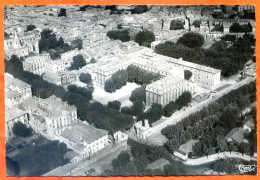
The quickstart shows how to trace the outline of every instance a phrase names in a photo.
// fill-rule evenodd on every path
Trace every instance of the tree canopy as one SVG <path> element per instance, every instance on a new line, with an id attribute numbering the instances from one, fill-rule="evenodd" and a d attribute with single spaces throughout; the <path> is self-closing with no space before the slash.
<path id="1" fill-rule="evenodd" d="M 21 137 L 27 137 L 32 135 L 32 130 L 33 132 L 32 128 L 26 126 L 26 125 L 19 121 L 15 122 L 13 126 L 12 131 L 16 136 Z"/>
<path id="2" fill-rule="evenodd" d="M 179 20 L 172 20 L 170 26 L 170 30 L 175 30 L 184 29 L 184 22 L 183 22 Z"/>
<path id="3" fill-rule="evenodd" d="M 192 72 L 188 70 L 184 70 L 184 77 L 186 80 L 190 80 L 190 79 L 192 76 Z"/>
<path id="4" fill-rule="evenodd" d="M 81 54 L 79 54 L 73 57 L 73 61 L 70 67 L 69 66 L 69 70 L 78 70 L 87 64 L 86 63 L 86 62 L 84 58 Z"/>
<path id="5" fill-rule="evenodd" d="M 90 74 L 88 73 L 81 73 L 79 77 L 79 79 L 80 81 L 85 83 L 88 84 L 92 83 L 92 78 Z"/>
<path id="6" fill-rule="evenodd" d="M 200 47 L 204 44 L 204 38 L 201 34 L 190 32 L 188 32 L 178 39 L 177 43 L 182 44 L 186 46 L 191 48 Z"/>
<path id="7" fill-rule="evenodd" d="M 66 17 L 67 16 L 66 11 L 66 9 L 64 8 L 60 8 L 60 13 L 59 11 L 58 17 L 62 17 L 62 16 Z"/>
<path id="8" fill-rule="evenodd" d="M 128 42 L 130 39 L 129 32 L 126 30 L 120 31 L 116 30 L 112 30 L 107 32 L 107 36 L 111 39 L 115 40 L 119 40 L 123 42 Z"/>
<path id="9" fill-rule="evenodd" d="M 135 38 L 135 42 L 139 44 L 140 46 L 151 47 L 151 44 L 154 40 L 155 42 L 155 36 L 153 32 L 145 30 L 146 31 L 141 31 L 136 34 Z"/>
<path id="10" fill-rule="evenodd" d="M 36 27 L 36 26 L 32 24 L 28 25 L 27 26 L 25 31 L 27 31 L 25 32 L 31 31 L 37 28 Z"/>

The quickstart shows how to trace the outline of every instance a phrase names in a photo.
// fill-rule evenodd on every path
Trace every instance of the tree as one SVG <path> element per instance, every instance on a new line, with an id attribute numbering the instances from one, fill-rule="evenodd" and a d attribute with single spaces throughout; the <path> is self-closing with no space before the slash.
<path id="1" fill-rule="evenodd" d="M 189 105 L 188 104 L 188 102 L 189 104 L 192 98 L 192 96 L 190 92 L 183 92 L 182 95 L 180 95 L 176 100 L 175 102 L 178 106 L 180 110 L 182 107 Z"/>
<path id="2" fill-rule="evenodd" d="M 69 70 L 78 70 L 87 64 L 86 63 L 86 62 L 84 58 L 81 54 L 79 54 L 73 57 L 73 61 L 70 67 L 69 66 Z"/>
<path id="3" fill-rule="evenodd" d="M 118 110 L 120 109 L 121 103 L 120 101 L 111 101 L 113 102 L 108 102 L 107 106 L 109 107 L 107 108 L 110 108 Z"/>
<path id="4" fill-rule="evenodd" d="M 223 127 L 225 127 L 227 129 L 231 129 L 235 127 L 236 127 L 236 126 L 240 119 L 240 112 L 237 106 L 233 104 L 231 104 L 227 106 L 223 109 L 222 117 L 221 115 L 220 119 Z"/>
<path id="5" fill-rule="evenodd" d="M 131 14 L 141 14 L 148 11 L 148 9 L 147 5 L 138 5 L 136 6 L 135 7 L 135 8 L 131 10 Z"/>
<path id="6" fill-rule="evenodd" d="M 139 101 L 141 102 L 145 102 L 146 100 L 146 92 L 144 88 L 142 87 L 138 87 L 140 88 L 135 88 L 137 89 L 133 90 L 129 99 L 131 100 L 129 101 L 135 102 Z"/>
<path id="7" fill-rule="evenodd" d="M 191 24 L 193 25 L 197 28 L 199 28 L 201 23 L 201 21 L 200 20 L 196 20 Z"/>
<path id="8" fill-rule="evenodd" d="M 120 70 L 118 71 L 112 75 L 110 79 L 108 79 L 105 83 L 105 88 L 104 86 L 105 91 L 110 93 L 115 92 L 118 88 L 119 90 L 122 86 L 126 85 L 126 84 L 128 80 L 128 72 L 127 74 L 126 70 Z"/>
<path id="9" fill-rule="evenodd" d="M 13 173 L 14 173 L 15 176 L 18 176 L 20 171 L 20 169 L 19 165 L 17 161 L 15 161 L 9 157 L 7 155 L 6 158 L 6 167 Z"/>
<path id="10" fill-rule="evenodd" d="M 32 130 L 33 132 L 32 128 L 26 126 L 26 125 L 19 121 L 15 122 L 13 126 L 12 131 L 16 136 L 21 137 L 28 137 L 32 135 Z"/>
<path id="11" fill-rule="evenodd" d="M 151 44 L 154 40 L 155 42 L 155 36 L 153 32 L 145 30 L 146 31 L 142 31 L 138 32 L 135 38 L 135 42 L 142 46 L 149 47 L 151 47 Z"/>
<path id="12" fill-rule="evenodd" d="M 84 83 L 89 84 L 93 83 L 92 82 L 92 78 L 90 74 L 88 73 L 81 73 L 79 77 L 79 80 Z"/>
<path id="13" fill-rule="evenodd" d="M 204 38 L 201 34 L 190 32 L 188 32 L 178 39 L 177 43 L 180 44 L 182 44 L 186 46 L 191 48 L 200 47 L 204 44 Z"/>
<path id="14" fill-rule="evenodd" d="M 36 26 L 31 24 L 29 26 L 28 24 L 25 31 L 27 31 L 25 32 L 31 31 L 37 28 L 36 27 Z"/>
<path id="15" fill-rule="evenodd" d="M 119 40 L 123 42 L 128 42 L 130 39 L 129 32 L 126 30 L 120 31 L 114 30 L 109 31 L 107 32 L 107 36 L 111 39 L 115 40 Z"/>
<path id="16" fill-rule="evenodd" d="M 98 61 L 94 60 L 96 59 L 92 57 L 90 61 L 90 63 L 94 64 L 95 63 Z"/>
<path id="17" fill-rule="evenodd" d="M 163 110 L 164 112 L 164 116 L 169 117 L 176 111 L 178 110 L 178 106 L 175 102 L 171 101 L 171 102 L 164 106 Z"/>
<path id="18" fill-rule="evenodd" d="M 143 102 L 139 101 L 135 101 L 137 102 L 134 102 L 131 108 L 132 114 L 132 115 L 137 116 L 138 116 L 142 113 L 143 113 L 145 107 Z"/>
<path id="19" fill-rule="evenodd" d="M 62 16 L 66 17 L 67 16 L 66 13 L 66 9 L 64 8 L 60 8 L 60 13 L 59 11 L 58 17 L 62 17 Z"/>
<path id="20" fill-rule="evenodd" d="M 172 20 L 170 26 L 170 30 L 175 30 L 184 29 L 184 23 L 182 21 L 178 20 Z"/>
<path id="21" fill-rule="evenodd" d="M 192 76 L 192 72 L 188 70 L 184 70 L 184 77 L 186 80 L 190 80 L 190 79 Z"/>

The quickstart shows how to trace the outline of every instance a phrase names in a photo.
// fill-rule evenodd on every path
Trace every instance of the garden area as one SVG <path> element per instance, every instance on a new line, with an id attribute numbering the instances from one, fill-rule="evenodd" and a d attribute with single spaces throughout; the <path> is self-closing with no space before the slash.
<path id="1" fill-rule="evenodd" d="M 33 136 L 27 138 L 23 138 L 15 137 L 8 142 L 6 146 L 7 150 L 6 157 L 6 165 L 9 170 L 16 176 L 40 176 L 57 167 L 69 163 L 69 160 L 64 158 L 63 156 L 68 150 L 67 145 L 58 141 L 51 141 L 38 134 L 34 134 Z"/>

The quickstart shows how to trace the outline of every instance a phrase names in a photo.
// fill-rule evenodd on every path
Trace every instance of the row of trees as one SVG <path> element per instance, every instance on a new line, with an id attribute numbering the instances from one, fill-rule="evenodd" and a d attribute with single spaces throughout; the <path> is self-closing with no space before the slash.
<path id="1" fill-rule="evenodd" d="M 227 142 L 223 140 L 224 136 L 232 129 L 235 127 L 241 127 L 242 123 L 242 120 L 240 112 L 251 103 L 255 101 L 256 83 L 252 82 L 228 93 L 206 107 L 197 112 L 190 115 L 175 125 L 171 126 L 168 126 L 161 131 L 169 140 L 166 144 L 166 146 L 170 151 L 174 152 L 178 148 L 180 144 L 184 143 L 191 139 L 199 139 L 199 142 L 195 144 L 194 148 L 193 148 L 195 156 L 203 156 L 221 151 L 234 150 L 231 148 L 238 148 L 231 144 L 227 144 Z M 254 152 L 254 144 L 252 146 L 251 152 Z"/>
<path id="2" fill-rule="evenodd" d="M 162 106 L 162 105 L 156 103 L 152 104 L 151 108 L 150 108 L 145 112 L 144 112 L 146 100 L 146 96 L 145 87 L 141 86 L 141 87 L 135 89 L 132 93 L 130 97 L 130 99 L 133 103 L 134 104 L 130 107 L 122 107 L 121 110 L 122 113 L 131 115 L 132 116 L 137 116 L 137 120 L 139 121 L 141 120 L 148 119 L 149 124 L 151 124 L 158 120 L 163 116 L 169 117 L 176 111 L 187 105 L 191 102 L 192 97 L 190 92 L 185 92 L 180 96 L 177 98 L 175 102 L 172 101 L 168 104 L 163 107 Z"/>
<path id="3" fill-rule="evenodd" d="M 94 90 L 93 88 L 88 89 L 86 88 L 79 87 L 75 85 L 69 85 L 68 87 L 68 91 L 72 93 L 79 94 L 86 98 L 86 99 L 91 100 L 93 98 L 92 94 Z"/>
<path id="4" fill-rule="evenodd" d="M 73 105 L 77 108 L 78 117 L 83 120 L 85 120 L 99 128 L 108 130 L 108 131 L 112 132 L 129 128 L 133 125 L 133 120 L 132 116 L 120 113 L 120 112 L 114 109 L 108 108 L 100 103 L 96 102 L 97 103 L 89 103 L 89 98 L 82 95 L 76 92 L 65 91 L 63 87 L 50 83 L 44 80 L 40 76 L 32 74 L 33 73 L 23 71 L 22 61 L 16 56 L 12 56 L 10 60 L 5 62 L 5 71 L 11 74 L 15 77 L 31 85 L 32 87 L 32 91 L 33 95 L 38 95 L 42 98 L 47 98 L 54 95 L 60 98 L 64 101 L 68 102 L 68 104 Z"/>
<path id="5" fill-rule="evenodd" d="M 243 33 L 244 31 L 244 33 L 248 32 L 252 32 L 252 28 L 250 24 L 249 23 L 244 25 L 240 25 L 239 23 L 234 23 L 230 28 L 230 32 L 234 32 L 235 33 L 239 32 Z"/>
<path id="6" fill-rule="evenodd" d="M 158 73 L 153 73 L 133 65 L 131 65 L 125 70 L 120 70 L 113 74 L 110 79 L 105 82 L 105 88 L 104 86 L 105 91 L 110 92 L 110 93 L 115 92 L 118 88 L 119 90 L 122 86 L 126 85 L 127 82 L 135 82 L 135 83 L 140 85 L 144 85 L 144 86 L 160 79 L 161 77 L 162 76 Z"/>
<path id="7" fill-rule="evenodd" d="M 128 80 L 128 74 L 126 70 L 120 70 L 118 71 L 112 75 L 110 79 L 108 79 L 105 83 L 104 89 L 105 91 L 110 93 L 114 92 L 118 89 L 119 89 L 123 86 L 127 84 Z"/>
<path id="8" fill-rule="evenodd" d="M 214 43 L 211 48 L 207 49 L 199 48 L 198 44 L 202 45 L 202 43 L 190 43 L 194 41 L 190 39 L 182 40 L 181 38 L 177 43 L 169 42 L 165 42 L 164 44 L 160 44 L 156 46 L 155 51 L 156 53 L 175 58 L 183 58 L 184 60 L 198 64 L 204 65 L 221 70 L 221 76 L 228 77 L 235 74 L 240 70 L 244 69 L 244 64 L 250 59 L 251 59 L 254 53 L 254 49 L 251 48 L 251 46 L 255 46 L 255 38 L 251 35 L 246 34 L 241 38 L 237 39 L 229 48 L 228 45 L 225 41 L 219 41 Z M 231 39 L 234 37 L 225 37 L 225 39 Z M 197 45 L 197 48 L 193 47 Z"/>

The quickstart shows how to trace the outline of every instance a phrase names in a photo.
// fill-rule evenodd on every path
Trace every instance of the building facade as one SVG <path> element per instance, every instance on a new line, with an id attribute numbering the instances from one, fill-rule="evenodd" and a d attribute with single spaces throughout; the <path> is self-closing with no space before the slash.
<path id="1" fill-rule="evenodd" d="M 18 79 L 13 77 L 11 74 L 7 73 L 5 73 L 5 105 L 10 106 L 12 106 L 18 104 L 22 102 L 26 99 L 33 96 L 32 95 L 31 86 L 28 84 Z"/>
<path id="2" fill-rule="evenodd" d="M 31 118 L 30 124 L 37 129 L 38 132 L 42 132 L 50 138 L 55 139 L 55 135 L 59 134 L 60 133 L 73 122 L 77 120 L 77 110 L 75 106 L 68 105 L 68 103 L 63 101 L 59 98 L 55 96 L 51 96 L 50 98 L 44 99 L 34 97 L 26 99 L 22 104 L 19 105 L 20 109 L 26 110 L 30 112 L 30 120 Z"/>

